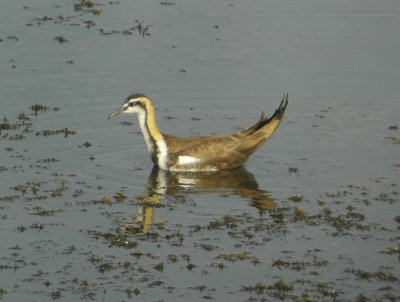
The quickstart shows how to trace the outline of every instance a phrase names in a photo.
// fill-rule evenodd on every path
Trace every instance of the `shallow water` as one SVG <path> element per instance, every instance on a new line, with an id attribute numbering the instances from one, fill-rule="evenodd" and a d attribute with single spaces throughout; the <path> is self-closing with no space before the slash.
<path id="1" fill-rule="evenodd" d="M 107 2 L 61 1 L 18 1 L 0 2 L 0 119 L 0 295 L 4 301 L 83 300 L 123 301 L 137 299 L 145 301 L 227 301 L 268 300 L 321 301 L 392 301 L 399 300 L 399 142 L 399 102 L 397 88 L 400 75 L 399 39 L 400 5 L 397 1 L 264 1 L 208 3 L 204 1 L 170 2 L 127 1 Z M 284 120 L 275 134 L 240 170 L 207 174 L 177 174 L 154 170 L 134 116 L 124 116 L 108 121 L 106 116 L 118 107 L 126 96 L 134 92 L 147 93 L 157 106 L 158 123 L 163 132 L 184 136 L 230 133 L 249 126 L 257 120 L 262 109 L 270 115 L 277 106 L 285 91 L 292 99 Z"/>

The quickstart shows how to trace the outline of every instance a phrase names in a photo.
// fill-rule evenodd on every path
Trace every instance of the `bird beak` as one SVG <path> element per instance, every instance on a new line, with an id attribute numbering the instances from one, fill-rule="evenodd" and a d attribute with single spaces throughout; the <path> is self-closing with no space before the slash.
<path id="1" fill-rule="evenodd" d="M 108 119 L 111 119 L 116 116 L 124 112 L 125 110 L 125 109 L 123 106 L 119 108 L 115 111 L 111 113 L 108 117 Z"/>

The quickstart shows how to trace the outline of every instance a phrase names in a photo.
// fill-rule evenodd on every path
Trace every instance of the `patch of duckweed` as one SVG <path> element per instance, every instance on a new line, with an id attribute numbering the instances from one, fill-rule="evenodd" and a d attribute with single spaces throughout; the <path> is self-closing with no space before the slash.
<path id="1" fill-rule="evenodd" d="M 95 15 L 95 16 L 100 15 L 101 11 L 101 10 L 95 8 L 95 6 L 99 6 L 101 4 L 86 0 L 79 0 L 74 4 L 74 8 L 76 12 L 80 12 L 89 13 Z"/>
<path id="2" fill-rule="evenodd" d="M 225 215 L 220 221 L 220 219 L 216 219 L 210 222 L 207 227 L 210 230 L 214 229 L 218 229 L 223 226 L 233 229 L 237 227 L 236 223 L 236 218 L 233 217 L 229 215 Z"/>
<path id="3" fill-rule="evenodd" d="M 49 108 L 48 106 L 40 104 L 35 104 L 31 106 L 31 110 L 33 113 L 33 114 L 37 116 L 39 112 L 46 112 Z"/>
<path id="4" fill-rule="evenodd" d="M 77 249 L 74 245 L 70 245 L 72 246 L 67 247 L 65 252 L 68 254 L 71 254 L 77 250 Z"/>
<path id="5" fill-rule="evenodd" d="M 100 34 L 104 36 L 113 35 L 115 34 L 132 35 L 136 32 L 143 37 L 149 36 L 151 35 L 149 30 L 152 25 L 144 24 L 144 22 L 137 20 L 135 20 L 135 25 L 132 27 L 126 29 L 120 30 L 110 30 L 108 31 L 102 28 L 99 29 Z"/>
<path id="6" fill-rule="evenodd" d="M 211 251 L 215 249 L 215 246 L 208 244 L 200 244 L 200 248 L 201 247 L 206 251 Z"/>
<path id="7" fill-rule="evenodd" d="M 136 25 L 130 29 L 135 30 L 137 30 L 139 34 L 143 37 L 148 36 L 150 36 L 149 30 L 151 25 L 146 25 L 141 22 L 137 20 L 135 20 Z"/>
<path id="8" fill-rule="evenodd" d="M 301 202 L 303 200 L 303 196 L 301 195 L 292 195 L 289 199 L 290 201 L 297 202 Z"/>
<path id="9" fill-rule="evenodd" d="M 218 219 L 216 219 L 212 221 L 208 224 L 208 227 L 207 225 L 208 230 L 219 229 L 222 225 L 223 227 L 223 223 Z"/>
<path id="10" fill-rule="evenodd" d="M 59 160 L 53 157 L 52 158 L 38 159 L 37 162 L 40 163 L 45 163 L 58 162 Z"/>
<path id="11" fill-rule="evenodd" d="M 20 113 L 18 116 L 18 120 L 14 126 L 16 128 L 18 128 L 22 126 L 31 126 L 32 124 L 31 122 L 27 123 L 27 121 L 31 121 L 31 119 L 24 113 Z"/>
<path id="12" fill-rule="evenodd" d="M 178 261 L 178 257 L 176 255 L 172 254 L 171 254 L 167 256 L 168 260 L 172 263 L 174 263 Z"/>
<path id="13" fill-rule="evenodd" d="M 93 144 L 88 141 L 85 142 L 81 145 L 78 147 L 82 146 L 86 148 L 88 148 L 92 146 L 92 145 Z"/>
<path id="14" fill-rule="evenodd" d="M 181 246 L 183 244 L 184 240 L 184 234 L 183 234 L 178 230 L 177 232 L 170 234 L 165 235 L 165 237 L 170 244 L 174 246 Z"/>
<path id="15" fill-rule="evenodd" d="M 240 261 L 249 260 L 255 265 L 259 263 L 260 263 L 260 259 L 258 257 L 250 255 L 250 254 L 246 252 L 241 252 L 243 253 L 237 253 L 221 254 L 216 257 L 216 259 L 221 259 L 229 262 L 233 262 Z"/>
<path id="16" fill-rule="evenodd" d="M 6 121 L 2 123 L 0 123 L 0 135 L 2 131 L 5 130 L 9 130 L 11 129 L 11 125 L 7 122 Z"/>
<path id="17" fill-rule="evenodd" d="M 107 272 L 115 268 L 113 266 L 111 263 L 104 263 L 102 264 L 101 264 L 97 266 L 97 270 L 101 273 Z"/>
<path id="18" fill-rule="evenodd" d="M 392 191 L 394 192 L 388 192 L 390 193 L 384 192 L 381 193 L 375 197 L 375 200 L 380 201 L 391 203 L 391 204 L 397 201 L 398 199 L 398 192 L 396 191 Z"/>
<path id="19" fill-rule="evenodd" d="M 62 294 L 61 296 L 61 291 L 59 290 L 55 290 L 57 291 L 52 291 L 50 294 L 51 298 L 55 300 L 56 299 L 57 299 L 61 298 Z"/>
<path id="20" fill-rule="evenodd" d="M 293 285 L 287 283 L 282 280 L 278 280 L 278 281 L 271 285 L 266 285 L 260 282 L 255 284 L 255 285 L 242 286 L 241 291 L 243 291 L 257 294 L 258 295 L 265 295 L 265 294 L 271 297 L 278 298 L 283 300 L 288 297 L 292 294 L 293 286 Z"/>
<path id="21" fill-rule="evenodd" d="M 175 3 L 173 2 L 163 1 L 159 3 L 161 4 L 159 5 L 168 6 L 175 5 Z"/>
<path id="22" fill-rule="evenodd" d="M 13 141 L 14 140 L 22 140 L 27 136 L 20 134 L 16 134 L 9 136 L 9 140 Z"/>
<path id="23" fill-rule="evenodd" d="M 28 188 L 28 186 L 26 185 L 17 185 L 14 187 L 11 188 L 15 190 L 15 191 L 19 191 L 20 192 L 24 195 L 26 192 Z"/>
<path id="24" fill-rule="evenodd" d="M 20 197 L 19 195 L 14 195 L 10 196 L 6 195 L 7 196 L 0 197 L 0 201 L 5 201 L 10 202 L 15 200 L 16 199 Z"/>
<path id="25" fill-rule="evenodd" d="M 294 215 L 292 219 L 294 221 L 302 220 L 305 219 L 305 215 L 304 208 L 302 207 L 295 207 L 294 210 Z"/>
<path id="26" fill-rule="evenodd" d="M 123 200 L 127 199 L 127 196 L 124 194 L 120 192 L 119 192 L 117 193 L 113 196 L 113 197 L 115 201 L 120 202 L 125 201 Z"/>
<path id="27" fill-rule="evenodd" d="M 137 247 L 138 246 L 138 242 L 134 240 L 129 236 L 125 234 L 114 234 L 110 232 L 104 233 L 99 232 L 95 231 L 89 231 L 89 234 L 91 234 L 95 236 L 95 238 L 103 238 L 109 243 L 109 247 L 121 247 L 127 249 L 132 249 Z"/>
<path id="28" fill-rule="evenodd" d="M 398 246 L 396 247 L 389 247 L 384 249 L 380 251 L 382 254 L 395 255 L 399 256 L 398 257 L 399 262 L 400 260 L 400 241 L 398 241 Z"/>
<path id="29" fill-rule="evenodd" d="M 17 42 L 19 40 L 16 36 L 12 35 L 10 35 L 5 38 L 0 38 L 0 43 L 6 42 L 13 41 Z"/>
<path id="30" fill-rule="evenodd" d="M 398 280 L 399 279 L 392 274 L 394 273 L 389 272 L 390 268 L 386 267 L 379 267 L 378 271 L 374 272 L 370 272 L 359 269 L 346 269 L 345 272 L 350 273 L 356 276 L 356 278 L 361 279 L 365 279 L 369 280 L 370 279 L 374 279 L 380 281 L 389 281 L 393 282 Z"/>
<path id="31" fill-rule="evenodd" d="M 23 233 L 21 232 L 24 232 L 27 228 L 27 227 L 22 225 L 21 225 L 16 228 L 19 232 Z"/>
<path id="32" fill-rule="evenodd" d="M 191 271 L 197 267 L 196 265 L 190 262 L 190 263 L 187 264 L 186 268 L 190 271 Z"/>
<path id="33" fill-rule="evenodd" d="M 40 216 L 51 216 L 58 212 L 62 211 L 63 210 L 47 209 L 46 209 L 39 205 L 36 206 L 32 209 L 36 211 L 31 214 L 34 214 Z"/>
<path id="34" fill-rule="evenodd" d="M 328 265 L 330 263 L 326 260 L 324 260 L 318 259 L 315 255 L 312 262 L 308 261 L 285 261 L 280 258 L 276 260 L 273 260 L 273 262 L 271 266 L 271 268 L 277 267 L 278 269 L 287 268 L 295 271 L 299 271 L 304 270 L 308 268 L 317 268 Z"/>
<path id="35" fill-rule="evenodd" d="M 45 224 L 37 222 L 33 224 L 29 227 L 32 229 L 36 229 L 34 230 L 40 231 L 44 229 L 45 228 Z"/>
<path id="36" fill-rule="evenodd" d="M 60 134 L 64 134 L 64 136 L 65 138 L 69 136 L 70 135 L 75 135 L 76 133 L 76 131 L 68 129 L 69 128 L 65 128 L 61 129 L 55 130 L 49 129 L 47 129 L 35 132 L 36 136 L 42 136 L 46 137 L 48 136 Z"/>
<path id="37" fill-rule="evenodd" d="M 69 43 L 69 40 L 67 39 L 62 35 L 58 35 L 54 37 L 53 40 L 54 40 L 61 44 Z"/>
<path id="38" fill-rule="evenodd" d="M 159 263 L 155 265 L 154 264 L 154 269 L 158 271 L 163 272 L 164 268 L 164 262 L 161 262 Z"/>

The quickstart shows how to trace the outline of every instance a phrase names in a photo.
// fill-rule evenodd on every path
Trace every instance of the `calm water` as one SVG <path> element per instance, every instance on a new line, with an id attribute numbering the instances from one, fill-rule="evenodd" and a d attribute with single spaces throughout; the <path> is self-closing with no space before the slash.
<path id="1" fill-rule="evenodd" d="M 217 1 L 154 2 L 144 1 L 87 2 L 83 1 L 16 1 L 0 2 L 0 241 L 0 297 L 5 301 L 85 300 L 124 301 L 139 299 L 143 301 L 245 301 L 249 300 L 330 301 L 399 300 L 399 206 L 400 155 L 398 83 L 400 78 L 400 1 L 340 1 Z M 163 132 L 182 136 L 224 134 L 237 131 L 255 123 L 262 109 L 269 115 L 277 107 L 284 92 L 288 92 L 292 100 L 281 126 L 270 140 L 252 156 L 243 169 L 215 174 L 171 174 L 153 169 L 135 116 L 122 116 L 110 121 L 105 118 L 132 92 L 142 92 L 152 98 L 157 108 L 158 123 Z"/>

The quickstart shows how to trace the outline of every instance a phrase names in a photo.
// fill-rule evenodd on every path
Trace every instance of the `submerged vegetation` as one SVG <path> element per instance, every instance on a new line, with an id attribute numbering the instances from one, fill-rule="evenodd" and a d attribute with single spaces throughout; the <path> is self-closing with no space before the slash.
<path id="1" fill-rule="evenodd" d="M 399 214 L 393 216 L 393 227 L 375 221 L 367 215 L 371 203 L 367 199 L 390 205 L 399 201 L 397 191 L 375 193 L 364 187 L 348 185 L 335 192 L 327 192 L 313 201 L 306 195 L 293 194 L 289 198 L 278 201 L 275 207 L 267 211 L 233 211 L 221 216 L 197 213 L 195 221 L 188 221 L 183 217 L 197 212 L 197 203 L 192 200 L 190 191 L 184 194 L 156 195 L 149 193 L 132 197 L 123 188 L 115 193 L 104 194 L 107 189 L 78 179 L 75 174 L 63 175 L 58 170 L 63 160 L 53 157 L 27 160 L 32 169 L 45 168 L 49 176 L 48 180 L 31 180 L 18 183 L 9 189 L 16 193 L 0 196 L 0 205 L 2 209 L 21 203 L 31 219 L 17 222 L 12 231 L 17 241 L 8 247 L 9 255 L 2 258 L 0 265 L 2 272 L 16 271 L 21 272 L 34 266 L 37 272 L 30 276 L 29 282 L 35 282 L 43 295 L 56 299 L 77 295 L 82 299 L 100 299 L 100 290 L 107 281 L 107 295 L 117 295 L 127 298 L 148 295 L 153 291 L 159 294 L 190 297 L 192 292 L 200 293 L 203 300 L 217 299 L 222 288 L 230 294 L 249 301 L 265 301 L 271 299 L 293 301 L 333 301 L 342 300 L 367 301 L 371 293 L 363 290 L 365 282 L 376 281 L 382 283 L 373 293 L 378 300 L 395 301 L 398 297 L 393 289 L 398 285 L 399 277 L 396 268 L 399 256 L 399 243 L 380 248 L 376 256 L 396 260 L 389 267 L 386 260 L 366 269 L 340 248 L 331 257 L 331 247 L 314 244 L 313 237 L 320 232 L 337 246 L 344 242 L 370 243 L 388 238 L 395 243 L 400 218 Z M 86 222 L 80 224 L 78 233 L 85 238 L 85 243 L 51 239 L 49 235 L 56 230 L 64 232 L 71 213 L 85 213 L 93 210 L 97 216 L 104 217 L 108 223 L 100 226 Z M 40 139 L 34 121 L 26 115 L 21 114 L 13 122 L 4 117 L 2 125 L 2 140 L 9 140 L 12 133 L 22 131 L 30 138 Z M 59 256 L 82 258 L 77 262 L 70 257 L 62 283 L 52 277 L 55 272 L 50 272 L 45 259 Z M 241 282 L 224 286 L 224 280 L 211 286 L 207 281 L 207 277 L 221 274 L 229 279 L 228 274 L 243 272 Z M 78 264 L 92 274 L 68 278 L 69 272 Z M 45 254 L 44 258 L 36 260 L 34 264 L 29 259 L 28 245 Z M 33 115 L 51 110 L 47 105 L 36 105 L 32 107 Z M 87 140 L 75 148 L 94 149 L 97 145 Z M 14 289 L 4 283 L 1 296 L 13 295 Z M 170 276 L 176 271 L 186 280 L 182 284 Z M 26 235 L 39 237 L 27 245 L 22 239 Z M 16 152 L 12 146 L 6 148 L 10 156 L 15 156 Z M 228 199 L 230 195 L 221 194 L 218 203 Z M 2 173 L 19 169 L 3 166 Z M 154 220 L 154 212 L 168 219 Z M 325 271 L 335 270 L 333 277 L 327 278 Z M 101 195 L 96 200 L 90 197 L 98 190 Z M 289 244 L 277 249 L 282 241 Z M 24 164 L 20 169 L 28 169 L 29 165 Z M 2 216 L 4 222 L 10 219 L 6 216 Z M 26 255 L 15 259 L 16 254 Z M 249 279 L 247 272 L 255 275 Z M 171 220 L 175 215 L 182 218 Z"/>
<path id="2" fill-rule="evenodd" d="M 56 25 L 67 25 L 77 27 L 82 26 L 88 29 L 97 28 L 97 30 L 101 35 L 106 36 L 115 34 L 132 35 L 137 33 L 142 37 L 146 37 L 151 35 L 150 30 L 151 25 L 139 20 L 134 20 L 134 25 L 125 29 L 117 29 L 107 30 L 103 28 L 99 28 L 95 20 L 82 19 L 82 17 L 87 17 L 87 16 L 95 18 L 101 15 L 103 10 L 99 8 L 104 8 L 108 6 L 119 4 L 119 1 L 110 1 L 106 3 L 90 1 L 88 0 L 75 0 L 73 6 L 75 14 L 66 16 L 60 15 L 53 17 L 46 16 L 42 17 L 35 17 L 25 25 L 29 27 L 38 26 L 42 26 L 48 23 Z M 53 39 L 61 44 L 70 43 L 70 41 L 62 34 L 54 37 Z M 163 5 L 174 5 L 169 2 Z M 26 7 L 26 9 L 30 9 L 30 7 Z M 66 62 L 74 62 L 70 60 Z"/>
<path id="3" fill-rule="evenodd" d="M 44 136 L 46 137 L 52 135 L 63 134 L 65 138 L 70 135 L 74 135 L 77 133 L 73 130 L 71 130 L 66 127 L 62 129 L 52 130 L 54 129 L 35 130 L 31 127 L 33 126 L 31 118 L 25 113 L 19 113 L 15 121 L 10 123 L 9 119 L 7 117 L 3 117 L 3 120 L 0 124 L 0 140 L 21 140 L 25 139 L 27 135 L 33 133 L 37 136 Z M 50 109 L 48 106 L 44 105 L 35 104 L 31 106 L 32 114 L 36 116 L 41 113 L 51 110 L 56 112 L 61 110 L 57 107 Z"/>
<path id="4" fill-rule="evenodd" d="M 13 119 L 4 117 L 0 125 L 1 133 L 0 140 L 6 143 L 5 154 L 21 164 L 0 166 L 2 175 L 33 170 L 36 176 L 17 183 L 10 187 L 11 193 L 0 195 L 1 220 L 9 223 L 14 238 L 3 253 L 0 263 L 1 273 L 16 271 L 23 275 L 35 268 L 35 273 L 21 280 L 21 288 L 25 282 L 34 282 L 42 295 L 57 299 L 76 295 L 83 299 L 100 299 L 101 290 L 107 282 L 106 295 L 117 295 L 125 299 L 150 294 L 191 297 L 193 291 L 204 300 L 217 299 L 222 295 L 234 295 L 249 301 L 265 301 L 270 299 L 294 301 L 335 301 L 342 300 L 367 301 L 372 294 L 380 301 L 397 301 L 396 290 L 400 277 L 398 273 L 400 213 L 395 213 L 385 221 L 375 221 L 370 208 L 391 206 L 400 202 L 396 184 L 390 184 L 390 190 L 379 191 L 363 186 L 345 185 L 333 191 L 316 196 L 295 193 L 275 202 L 275 206 L 267 209 L 239 211 L 232 206 L 222 215 L 215 215 L 212 209 L 199 211 L 199 204 L 206 202 L 192 191 L 179 190 L 175 185 L 163 187 L 169 194 L 157 194 L 150 180 L 144 195 L 131 196 L 126 187 L 112 193 L 97 177 L 95 181 L 79 179 L 75 173 L 63 174 L 63 159 L 57 155 L 45 157 L 32 156 L 27 148 L 22 153 L 14 142 L 18 134 L 22 143 L 27 139 L 48 140 L 51 135 L 62 134 L 61 141 L 67 142 L 76 132 L 70 128 L 37 130 L 42 114 L 58 114 L 59 108 L 33 104 L 30 114 L 20 113 Z M 368 266 L 346 250 L 346 244 L 362 246 L 368 252 L 372 247 L 381 246 L 371 254 L 378 260 Z M 80 137 L 74 148 L 82 152 L 99 150 L 96 143 Z M 68 258 L 61 273 L 49 268 L 47 259 L 57 258 L 61 255 Z M 20 221 L 7 209 L 16 207 L 29 218 Z M 15 289 L 6 283 L 2 287 L 1 296 L 14 295 Z M 230 201 L 234 196 L 220 192 L 216 204 Z M 61 234 L 80 238 L 76 241 L 60 239 L 53 234 Z M 240 275 L 239 281 L 224 285 L 231 274 Z M 207 279 L 218 275 L 223 277 L 218 283 L 208 284 Z M 31 248 L 44 255 L 32 260 Z M 103 219 L 100 224 L 86 219 L 91 211 L 93 220 Z M 371 287 L 370 281 L 376 282 L 373 288 L 365 292 L 366 283 Z M 319 245 L 319 237 L 333 246 Z M 91 273 L 79 276 L 82 267 Z M 52 277 L 60 273 L 63 281 Z M 333 271 L 332 277 L 327 275 L 326 271 Z M 172 277 L 177 271 L 180 277 Z M 210 197 L 217 196 L 209 192 Z"/>

